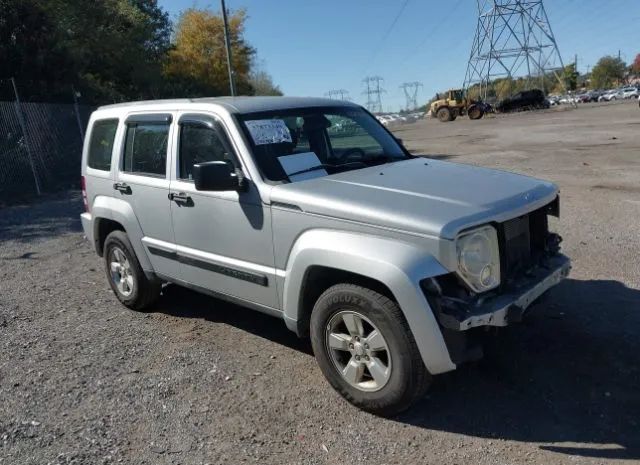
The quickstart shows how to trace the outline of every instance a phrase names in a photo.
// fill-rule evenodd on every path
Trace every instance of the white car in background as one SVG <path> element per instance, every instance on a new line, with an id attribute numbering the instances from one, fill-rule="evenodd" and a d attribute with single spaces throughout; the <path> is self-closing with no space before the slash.
<path id="1" fill-rule="evenodd" d="M 640 93 L 637 87 L 626 87 L 620 90 L 621 95 L 622 93 L 622 98 L 627 99 L 633 98 L 637 98 L 640 94 Z"/>
<path id="2" fill-rule="evenodd" d="M 598 98 L 599 103 L 600 102 L 607 101 L 615 101 L 615 100 L 623 98 L 622 94 L 619 90 L 615 89 L 617 90 L 611 90 L 605 93 Z"/>

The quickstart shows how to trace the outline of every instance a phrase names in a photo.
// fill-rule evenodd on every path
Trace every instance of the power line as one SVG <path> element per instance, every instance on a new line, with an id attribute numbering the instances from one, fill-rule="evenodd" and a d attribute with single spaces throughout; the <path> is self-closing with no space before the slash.
<path id="1" fill-rule="evenodd" d="M 407 61 L 415 55 L 439 30 L 442 26 L 450 24 L 450 20 L 453 15 L 458 9 L 460 7 L 464 0 L 458 0 L 454 6 L 449 12 L 447 16 L 441 20 L 438 20 L 438 22 L 423 39 L 402 61 L 403 63 Z"/>
<path id="2" fill-rule="evenodd" d="M 398 21 L 405 9 L 410 0 L 404 0 L 403 4 L 384 34 L 379 42 L 379 45 L 375 47 L 371 56 L 367 62 L 364 70 L 366 71 L 373 62 L 377 56 L 379 52 L 383 47 L 386 40 L 389 36 L 393 30 Z"/>

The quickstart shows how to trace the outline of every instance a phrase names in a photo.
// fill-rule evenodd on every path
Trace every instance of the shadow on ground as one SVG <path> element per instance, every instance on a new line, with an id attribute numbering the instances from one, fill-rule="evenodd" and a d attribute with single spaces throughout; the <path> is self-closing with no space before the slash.
<path id="1" fill-rule="evenodd" d="M 396 420 L 426 428 L 482 437 L 532 442 L 569 443 L 565 446 L 541 446 L 541 448 L 560 453 L 606 459 L 640 459 L 640 380 L 638 330 L 640 326 L 640 291 L 634 290 L 617 281 L 581 281 L 569 279 L 556 288 L 523 324 L 506 329 L 488 340 L 483 360 L 438 378 L 428 396 L 409 412 Z M 571 443 L 587 443 L 593 446 L 576 445 Z"/>
<path id="2" fill-rule="evenodd" d="M 487 339 L 485 357 L 481 362 L 464 366 L 454 372 L 437 377 L 428 395 L 408 412 L 394 420 L 428 429 L 458 433 L 471 436 L 528 442 L 555 443 L 541 448 L 563 454 L 616 459 L 640 459 L 640 371 L 638 361 L 640 350 L 637 333 L 640 323 L 640 291 L 634 290 L 617 281 L 581 281 L 568 279 L 553 291 L 522 324 L 503 330 Z M 298 339 L 280 320 L 170 284 L 166 289 L 155 311 L 186 318 L 201 318 L 212 322 L 227 324 L 299 351 L 312 355 L 309 341 Z M 556 443 L 568 443 L 566 447 Z"/>
<path id="3" fill-rule="evenodd" d="M 71 232 L 77 232 L 81 230 L 80 215 L 84 210 L 81 193 L 78 191 L 46 195 L 27 204 L 5 207 L 1 207 L 0 224 L 0 240 L 15 240 L 26 243 L 38 239 Z"/>
<path id="4" fill-rule="evenodd" d="M 298 338 L 295 333 L 287 329 L 283 321 L 268 315 L 193 291 L 184 287 L 170 284 L 164 287 L 161 298 L 151 311 L 158 312 L 177 317 L 201 319 L 215 323 L 227 324 L 295 350 L 312 355 L 310 340 Z"/>

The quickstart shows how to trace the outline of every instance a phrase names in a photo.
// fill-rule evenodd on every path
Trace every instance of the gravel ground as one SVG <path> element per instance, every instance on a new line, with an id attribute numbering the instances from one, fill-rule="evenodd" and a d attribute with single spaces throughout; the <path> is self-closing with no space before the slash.
<path id="1" fill-rule="evenodd" d="M 174 286 L 169 286 L 151 313 L 133 313 L 119 304 L 107 285 L 102 264 L 83 239 L 78 219 L 83 204 L 77 191 L 51 196 L 33 204 L 0 209 L 0 464 L 240 464 L 338 464 L 347 463 L 450 464 L 607 463 L 640 461 L 640 380 L 638 331 L 640 327 L 640 157 L 640 112 L 635 104 L 627 103 L 470 121 L 463 118 L 447 124 L 426 120 L 397 129 L 411 150 L 457 161 L 507 169 L 554 180 L 562 189 L 562 218 L 553 225 L 565 238 L 564 251 L 574 259 L 573 276 L 555 289 L 524 323 L 504 330 L 489 340 L 483 360 L 437 378 L 429 394 L 409 412 L 393 419 L 379 418 L 352 408 L 330 389 L 316 365 L 308 342 L 288 332 L 281 321 Z"/>

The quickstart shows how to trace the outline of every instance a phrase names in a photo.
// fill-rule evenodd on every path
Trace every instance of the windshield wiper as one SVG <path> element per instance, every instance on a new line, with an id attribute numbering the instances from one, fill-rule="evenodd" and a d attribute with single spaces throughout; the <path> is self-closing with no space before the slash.
<path id="1" fill-rule="evenodd" d="M 322 163 L 322 164 L 312 166 L 312 167 L 287 174 L 289 178 L 293 176 L 310 172 L 323 168 L 327 168 L 340 169 L 346 166 L 357 165 L 367 165 L 363 162 L 359 160 L 357 161 L 342 163 L 337 165 L 329 164 Z"/>
<path id="2" fill-rule="evenodd" d="M 320 165 L 315 165 L 309 168 L 308 168 L 291 173 L 287 174 L 289 178 L 293 176 L 310 172 L 320 169 L 327 168 L 336 168 L 336 165 L 324 164 L 318 164 Z"/>

